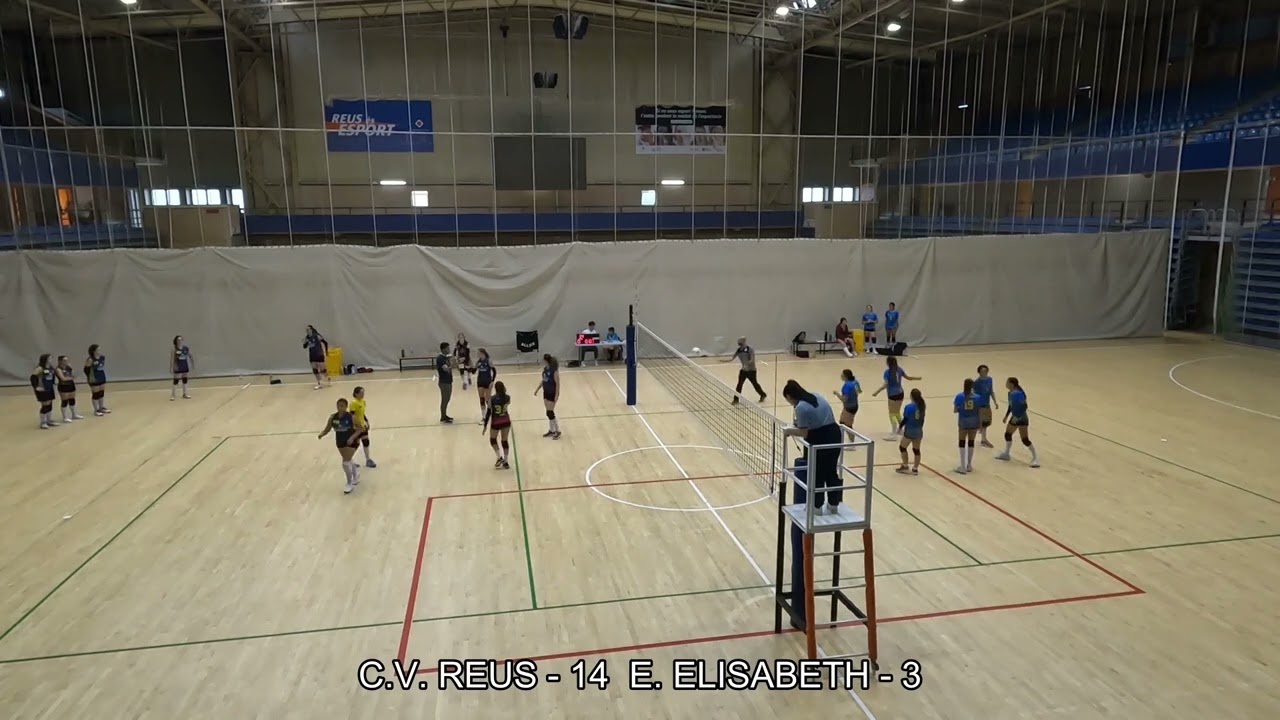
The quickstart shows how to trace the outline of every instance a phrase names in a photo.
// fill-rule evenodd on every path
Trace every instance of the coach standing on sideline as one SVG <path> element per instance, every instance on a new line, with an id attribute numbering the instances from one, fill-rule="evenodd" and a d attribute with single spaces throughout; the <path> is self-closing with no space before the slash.
<path id="1" fill-rule="evenodd" d="M 732 404 L 738 404 L 740 395 L 745 382 L 749 381 L 757 392 L 762 403 L 766 400 L 767 395 L 758 382 L 755 354 L 754 349 L 747 345 L 747 337 L 739 337 L 737 343 L 737 347 L 734 353 L 722 362 L 730 362 L 736 359 L 740 361 L 741 365 L 735 390 L 736 393 L 732 400 Z"/>
<path id="2" fill-rule="evenodd" d="M 452 393 L 452 375 L 449 352 L 450 348 L 449 343 L 443 342 L 439 345 L 440 351 L 435 360 L 435 364 L 438 375 L 438 384 L 440 392 L 440 422 L 450 425 L 453 421 L 447 412 Z"/>
<path id="3" fill-rule="evenodd" d="M 831 406 L 825 399 L 807 391 L 796 380 L 788 380 L 782 392 L 784 397 L 794 408 L 794 425 L 785 429 L 788 436 L 803 437 L 811 445 L 831 445 L 843 442 L 843 434 L 835 419 Z M 823 492 L 825 488 L 840 487 L 839 463 L 841 447 L 816 450 L 815 462 L 808 475 L 809 487 L 813 494 L 813 502 L 816 514 L 822 514 L 825 496 L 827 514 L 836 515 L 844 493 L 841 489 Z"/>

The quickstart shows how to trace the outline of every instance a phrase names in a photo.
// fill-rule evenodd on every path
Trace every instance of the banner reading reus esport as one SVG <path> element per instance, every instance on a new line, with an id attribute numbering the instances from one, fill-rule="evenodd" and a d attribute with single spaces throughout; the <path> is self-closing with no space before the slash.
<path id="1" fill-rule="evenodd" d="M 637 154 L 725 154 L 727 110 L 726 106 L 637 106 L 635 114 Z"/>
<path id="2" fill-rule="evenodd" d="M 330 99 L 324 109 L 327 147 L 330 152 L 430 152 L 434 150 L 431 101 L 412 99 Z"/>

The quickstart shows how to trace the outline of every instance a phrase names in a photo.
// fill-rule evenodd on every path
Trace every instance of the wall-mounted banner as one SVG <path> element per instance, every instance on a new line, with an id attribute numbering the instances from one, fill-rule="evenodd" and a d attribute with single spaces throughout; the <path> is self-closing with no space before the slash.
<path id="1" fill-rule="evenodd" d="M 638 106 L 635 111 L 637 154 L 725 154 L 727 111 L 726 106 Z"/>
<path id="2" fill-rule="evenodd" d="M 332 152 L 380 152 L 391 153 L 414 152 L 434 152 L 431 100 L 379 99 L 330 99 L 325 106 L 325 125 L 328 150 Z"/>

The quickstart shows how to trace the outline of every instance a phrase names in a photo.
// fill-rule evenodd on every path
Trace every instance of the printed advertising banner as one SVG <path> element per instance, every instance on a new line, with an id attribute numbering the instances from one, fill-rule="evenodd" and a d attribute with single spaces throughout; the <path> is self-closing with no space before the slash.
<path id="1" fill-rule="evenodd" d="M 430 100 L 381 99 L 330 99 L 325 106 L 325 123 L 327 147 L 330 152 L 380 152 L 391 153 L 414 152 L 433 152 L 434 146 L 432 131 L 432 105 Z"/>
<path id="2" fill-rule="evenodd" d="M 635 112 L 637 154 L 725 154 L 727 106 L 638 106 Z"/>

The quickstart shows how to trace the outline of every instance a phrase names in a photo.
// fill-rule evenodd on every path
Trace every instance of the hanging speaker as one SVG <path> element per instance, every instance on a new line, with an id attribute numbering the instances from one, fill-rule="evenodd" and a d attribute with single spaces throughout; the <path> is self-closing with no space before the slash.
<path id="1" fill-rule="evenodd" d="M 553 89 L 557 86 L 558 78 L 558 73 L 552 72 L 546 74 L 546 83 L 545 87 L 549 89 Z"/>
<path id="2" fill-rule="evenodd" d="M 540 89 L 545 86 L 545 80 L 544 73 L 540 72 L 535 72 L 533 75 L 533 83 L 534 87 Z"/>
<path id="3" fill-rule="evenodd" d="M 568 21 L 564 14 L 559 14 L 553 17 L 553 30 L 554 36 L 558 39 L 569 39 Z"/>
<path id="4" fill-rule="evenodd" d="M 589 22 L 589 18 L 585 15 L 580 15 L 573 21 L 573 26 L 572 39 L 577 40 L 583 39 L 588 30 Z"/>

